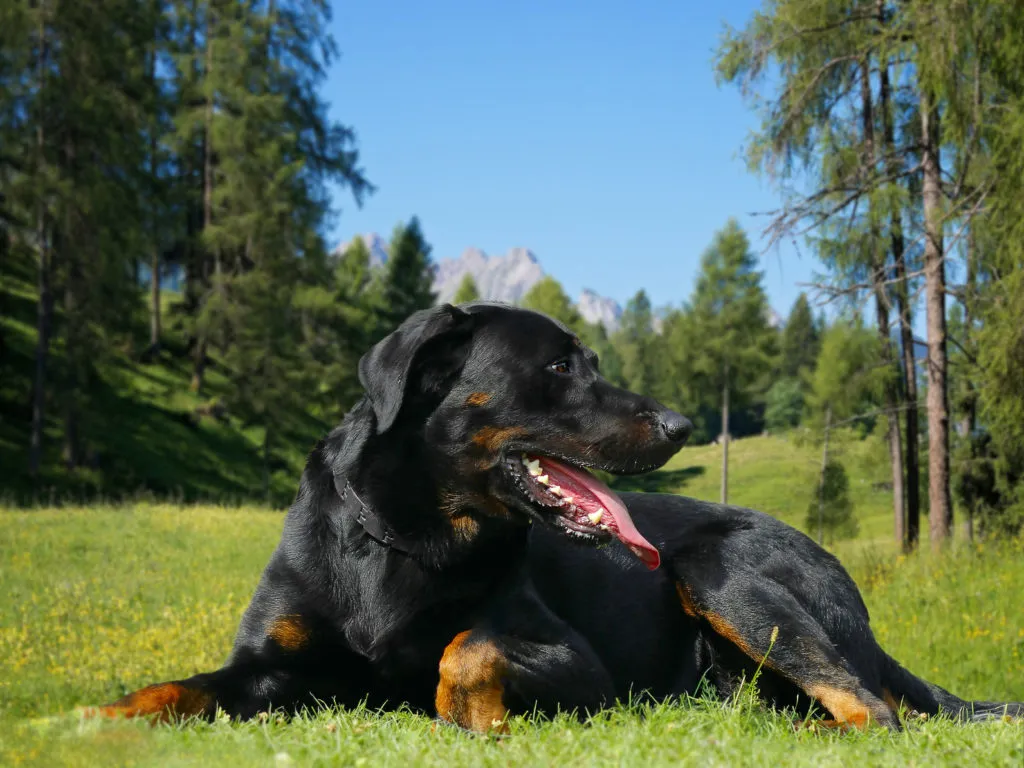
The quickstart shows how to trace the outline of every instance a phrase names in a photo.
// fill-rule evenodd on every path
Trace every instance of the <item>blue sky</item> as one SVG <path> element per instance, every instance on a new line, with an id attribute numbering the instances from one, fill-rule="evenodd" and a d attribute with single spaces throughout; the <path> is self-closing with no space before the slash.
<path id="1" fill-rule="evenodd" d="M 750 214 L 775 208 L 780 200 L 768 182 L 748 173 L 738 153 L 757 121 L 733 86 L 716 87 L 711 61 L 724 21 L 741 26 L 760 3 L 750 0 L 709 3 L 642 0 L 638 2 L 502 2 L 377 0 L 335 4 L 332 30 L 341 51 L 324 91 L 334 118 L 356 129 L 365 172 L 378 189 L 359 210 L 344 191 L 335 196 L 337 241 L 368 230 L 388 235 L 396 223 L 418 214 L 435 258 L 457 256 L 470 245 L 497 255 L 516 245 L 530 248 L 574 298 L 584 286 L 624 302 L 643 287 L 657 306 L 681 301 L 690 294 L 702 251 L 731 214 L 739 217 L 759 252 L 765 218 Z M 771 305 L 784 315 L 817 265 L 811 256 L 787 246 L 761 257 Z"/>

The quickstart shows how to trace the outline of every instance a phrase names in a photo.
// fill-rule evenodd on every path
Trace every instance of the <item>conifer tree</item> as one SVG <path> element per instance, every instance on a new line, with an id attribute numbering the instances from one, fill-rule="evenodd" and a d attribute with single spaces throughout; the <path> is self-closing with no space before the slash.
<path id="1" fill-rule="evenodd" d="M 735 220 L 730 220 L 716 235 L 701 259 L 701 270 L 689 304 L 690 326 L 694 330 L 690 364 L 696 381 L 707 398 L 717 398 L 721 411 L 721 434 L 723 443 L 721 502 L 728 501 L 728 452 L 730 409 L 749 401 L 772 366 L 777 342 L 775 333 L 767 321 L 768 307 L 759 272 L 746 235 Z"/>
<path id="2" fill-rule="evenodd" d="M 396 226 L 390 244 L 388 261 L 385 268 L 382 290 L 383 314 L 387 321 L 389 330 L 397 326 L 413 312 L 432 306 L 437 300 L 432 288 L 434 275 L 429 257 L 431 248 L 424 238 L 418 218 L 414 216 L 408 224 Z"/>
<path id="3" fill-rule="evenodd" d="M 543 313 L 557 320 L 578 333 L 584 324 L 584 322 L 577 309 L 560 284 L 556 279 L 550 276 L 545 276 L 529 289 L 520 302 L 523 307 Z"/>
<path id="4" fill-rule="evenodd" d="M 481 298 L 475 281 L 472 275 L 467 273 L 463 278 L 453 298 L 453 303 L 458 304 L 467 303 L 479 300 Z"/>
<path id="5" fill-rule="evenodd" d="M 780 376 L 799 379 L 805 373 L 813 369 L 820 343 L 818 331 L 805 293 L 801 293 L 795 301 L 781 334 Z"/>
<path id="6" fill-rule="evenodd" d="M 805 522 L 805 530 L 821 543 L 833 544 L 837 539 L 848 539 L 856 537 L 859 527 L 849 495 L 849 481 L 844 465 L 836 460 L 830 460 L 824 467 L 821 477 L 816 484 L 814 497 L 808 506 Z"/>

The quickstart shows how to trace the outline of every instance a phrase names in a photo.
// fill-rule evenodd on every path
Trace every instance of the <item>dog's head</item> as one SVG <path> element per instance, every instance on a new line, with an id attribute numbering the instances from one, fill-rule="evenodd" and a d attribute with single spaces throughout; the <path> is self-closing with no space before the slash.
<path id="1" fill-rule="evenodd" d="M 566 327 L 539 313 L 503 305 L 479 302 L 456 307 L 446 305 L 418 312 L 364 356 L 358 370 L 376 419 L 376 434 L 418 443 L 417 453 L 438 487 L 440 508 L 458 519 L 488 518 L 523 523 L 535 520 L 559 529 L 572 538 L 597 545 L 617 537 L 652 569 L 658 566 L 658 551 L 638 533 L 622 501 L 587 469 L 598 469 L 617 474 L 641 473 L 661 466 L 683 446 L 692 428 L 688 420 L 650 398 L 615 387 L 600 376 L 597 357 Z"/>

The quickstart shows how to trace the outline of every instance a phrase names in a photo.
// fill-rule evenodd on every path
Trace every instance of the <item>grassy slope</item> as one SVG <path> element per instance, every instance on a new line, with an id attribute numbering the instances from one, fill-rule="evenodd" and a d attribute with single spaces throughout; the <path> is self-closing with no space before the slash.
<path id="1" fill-rule="evenodd" d="M 762 436 L 733 441 L 730 446 L 730 503 L 753 508 L 769 513 L 804 531 L 808 506 L 815 497 L 821 458 L 820 446 L 800 442 L 791 436 Z M 891 492 L 883 485 L 888 478 L 888 465 L 877 461 L 877 452 L 885 449 L 869 440 L 861 441 L 842 433 L 832 441 L 831 454 L 845 464 L 850 481 L 850 498 L 861 530 L 854 541 L 836 543 L 837 552 L 849 554 L 869 550 L 873 553 L 893 552 Z M 620 478 L 614 484 L 617 489 L 672 492 L 706 500 L 719 501 L 722 449 L 719 445 L 686 447 L 660 471 L 634 478 Z"/>
<path id="2" fill-rule="evenodd" d="M 451 732 L 431 733 L 429 719 L 408 714 L 380 716 L 364 712 L 331 712 L 298 721 L 151 728 L 135 723 L 80 723 L 74 715 L 58 715 L 78 705 L 105 701 L 132 687 L 216 667 L 228 653 L 234 628 L 281 529 L 281 513 L 204 507 L 162 507 L 0 511 L 0 552 L 9 553 L 0 564 L 0 726 L 0 764 L 77 764 L 198 765 L 229 762 L 237 766 L 299 763 L 455 765 L 598 763 L 755 764 L 862 765 L 1020 765 L 1024 757 L 1024 725 L 1004 723 L 958 728 L 942 722 L 913 723 L 904 734 L 794 734 L 787 717 L 764 712 L 745 699 L 725 706 L 709 700 L 602 715 L 587 728 L 565 720 L 543 723 L 516 720 L 513 737 L 500 743 Z M 1019 596 L 1024 593 L 1024 544 L 1019 542 L 994 549 L 961 548 L 943 560 L 920 557 L 880 568 L 858 559 L 855 568 L 882 644 L 912 670 L 965 696 L 1024 699 L 1024 625 Z"/>
<path id="3" fill-rule="evenodd" d="M 29 264 L 7 264 L 0 276 L 0 318 L 7 346 L 0 363 L 0 495 L 18 503 L 77 497 L 125 498 L 147 493 L 186 500 L 263 501 L 261 430 L 207 417 L 194 424 L 189 417 L 197 407 L 222 397 L 227 383 L 215 364 L 209 369 L 203 397 L 189 392 L 191 368 L 173 310 L 178 297 L 165 295 L 165 347 L 160 357 L 145 364 L 139 360 L 146 345 L 145 318 L 138 318 L 139 336 L 130 348 L 111 349 L 111 355 L 100 363 L 93 405 L 82 415 L 91 455 L 90 466 L 69 475 L 60 465 L 61 424 L 58 403 L 51 400 L 47 406 L 46 449 L 41 477 L 33 483 L 27 475 L 27 451 L 31 413 L 30 406 L 35 341 L 35 293 Z M 308 449 L 329 426 L 301 412 L 294 412 L 282 440 L 283 461 L 272 480 L 272 496 L 279 505 L 288 503 Z M 49 362 L 49 376 L 58 377 L 62 362 L 62 350 L 55 345 Z"/>

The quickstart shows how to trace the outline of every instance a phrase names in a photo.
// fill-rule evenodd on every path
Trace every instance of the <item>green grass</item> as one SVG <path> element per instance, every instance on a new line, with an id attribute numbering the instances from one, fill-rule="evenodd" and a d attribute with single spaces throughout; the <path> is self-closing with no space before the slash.
<path id="1" fill-rule="evenodd" d="M 134 507 L 19 511 L 0 511 L 0 742 L 0 765 L 435 765 L 663 764 L 686 765 L 1020 765 L 1024 759 L 1024 724 L 1000 722 L 959 728 L 945 721 L 914 722 L 895 736 L 876 729 L 863 734 L 794 732 L 791 717 L 767 711 L 746 695 L 724 704 L 706 698 L 653 707 L 637 704 L 603 713 L 584 725 L 563 717 L 552 720 L 514 719 L 511 737 L 498 741 L 444 729 L 434 733 L 430 719 L 408 713 L 384 714 L 362 711 L 328 711 L 292 720 L 164 726 L 79 720 L 74 707 L 103 702 L 144 684 L 217 667 L 227 655 L 234 629 L 281 530 L 281 513 L 213 507 L 140 506 Z M 966 697 L 1024 699 L 1024 542 L 960 547 L 943 557 L 871 558 L 851 551 L 846 557 L 862 586 L 880 642 L 912 670 Z"/>
<path id="2" fill-rule="evenodd" d="M 802 530 L 806 530 L 805 522 L 808 506 L 816 496 L 821 459 L 821 447 L 791 435 L 761 436 L 735 440 L 730 443 L 729 484 L 729 502 L 766 512 Z M 871 439 L 859 440 L 850 433 L 837 431 L 832 437 L 831 456 L 843 462 L 850 480 L 850 497 L 860 529 L 856 539 L 837 543 L 837 550 L 847 554 L 863 552 L 894 552 L 892 497 L 887 481 L 892 480 L 884 448 Z M 612 486 L 619 490 L 637 490 L 676 493 L 706 500 L 720 501 L 722 446 L 704 445 L 684 448 L 661 470 L 637 477 L 615 478 Z"/>

